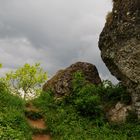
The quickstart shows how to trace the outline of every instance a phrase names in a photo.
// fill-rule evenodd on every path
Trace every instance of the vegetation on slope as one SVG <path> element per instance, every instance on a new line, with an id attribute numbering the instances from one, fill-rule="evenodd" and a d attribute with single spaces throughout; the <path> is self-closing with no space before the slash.
<path id="1" fill-rule="evenodd" d="M 24 115 L 24 103 L 22 99 L 18 97 L 11 94 L 10 93 L 7 88 L 6 84 L 0 81 L 0 139 L 3 140 L 22 140 L 26 139 L 27 140 L 31 140 L 31 133 L 30 128 L 26 122 Z"/>
<path id="2" fill-rule="evenodd" d="M 32 140 L 32 134 L 48 134 L 49 130 L 54 140 L 102 140 L 140 140 L 140 122 L 135 120 L 135 116 L 131 113 L 128 117 L 128 122 L 120 125 L 118 124 L 111 124 L 107 121 L 105 113 L 106 108 L 115 105 L 119 101 L 130 105 L 131 99 L 124 87 L 120 84 L 113 86 L 110 82 L 106 81 L 101 84 L 97 86 L 90 83 L 85 80 L 84 75 L 80 72 L 74 73 L 73 83 L 72 81 L 73 88 L 71 94 L 62 98 L 56 98 L 50 89 L 48 92 L 42 92 L 39 97 L 29 102 L 41 110 L 38 111 L 41 114 L 28 112 L 30 114 L 26 114 L 25 105 L 25 100 L 23 100 L 18 96 L 11 94 L 9 90 L 10 89 L 4 81 L 0 81 L 0 140 L 25 140 Z M 29 115 L 33 118 L 40 118 L 42 114 L 48 128 L 44 131 L 37 129 L 31 128 L 29 127 L 25 118 L 25 114 Z"/>
<path id="3" fill-rule="evenodd" d="M 52 135 L 54 140 L 111 140 L 140 140 L 140 123 L 134 120 L 133 116 L 129 116 L 129 119 L 127 123 L 119 125 L 120 124 L 109 124 L 105 116 L 104 108 L 114 104 L 118 101 L 126 102 L 126 104 L 131 102 L 130 97 L 127 93 L 124 87 L 123 88 L 120 84 L 115 86 L 108 82 L 103 85 L 97 86 L 90 84 L 86 82 L 83 75 L 79 73 L 74 74 L 73 86 L 73 90 L 70 96 L 61 99 L 57 99 L 53 96 L 54 94 L 50 91 L 41 94 L 39 98 L 35 99 L 33 102 L 36 106 L 40 108 L 44 114 L 47 125 Z M 107 85 L 107 87 L 104 86 Z"/>

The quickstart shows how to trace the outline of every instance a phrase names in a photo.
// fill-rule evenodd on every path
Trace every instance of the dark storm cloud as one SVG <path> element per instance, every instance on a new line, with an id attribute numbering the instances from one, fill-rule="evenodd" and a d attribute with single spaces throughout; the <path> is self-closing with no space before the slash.
<path id="1" fill-rule="evenodd" d="M 37 62 L 41 62 L 43 67 L 48 70 L 50 74 L 54 74 L 58 70 L 67 66 L 77 61 L 86 61 L 90 62 L 94 64 L 98 67 L 100 74 L 104 79 L 109 77 L 112 79 L 107 69 L 101 60 L 99 51 L 98 46 L 98 38 L 101 31 L 104 25 L 105 21 L 105 16 L 107 12 L 111 10 L 111 0 L 47 0 L 0 0 L 0 51 L 2 55 L 0 56 L 0 60 L 4 65 L 3 72 L 4 72 L 10 69 L 14 69 L 26 62 L 31 63 Z"/>

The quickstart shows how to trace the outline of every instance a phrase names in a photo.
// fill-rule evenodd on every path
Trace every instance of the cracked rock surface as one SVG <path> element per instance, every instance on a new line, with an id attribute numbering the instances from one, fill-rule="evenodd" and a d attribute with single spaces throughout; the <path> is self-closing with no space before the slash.
<path id="1" fill-rule="evenodd" d="M 62 97 L 66 95 L 69 95 L 72 89 L 72 84 L 73 74 L 78 71 L 84 72 L 83 73 L 85 76 L 85 78 L 88 82 L 93 83 L 97 85 L 101 83 L 101 79 L 100 78 L 96 67 L 92 64 L 84 62 L 78 62 L 74 64 L 73 64 L 67 68 L 63 70 L 58 71 L 50 80 L 49 79 L 45 85 L 44 83 L 43 90 L 46 91 L 51 88 L 53 91 L 56 97 Z"/>
<path id="2" fill-rule="evenodd" d="M 132 96 L 133 108 L 136 112 L 138 116 L 139 119 L 140 117 L 140 0 L 113 0 L 113 7 L 112 12 L 111 12 L 107 15 L 105 27 L 104 28 L 100 35 L 99 42 L 99 47 L 101 51 L 101 56 L 106 65 L 109 69 L 112 74 L 125 85 Z"/>

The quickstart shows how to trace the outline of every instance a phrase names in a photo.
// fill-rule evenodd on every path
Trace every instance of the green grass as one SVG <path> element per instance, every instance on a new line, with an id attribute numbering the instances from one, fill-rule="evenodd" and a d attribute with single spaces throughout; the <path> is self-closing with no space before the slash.
<path id="1" fill-rule="evenodd" d="M 31 140 L 31 135 L 39 133 L 43 134 L 47 134 L 50 132 L 54 140 L 140 140 L 140 122 L 136 120 L 132 112 L 128 118 L 128 122 L 121 124 L 112 124 L 108 123 L 107 119 L 106 119 L 104 110 L 108 107 L 112 106 L 119 101 L 128 104 L 131 102 L 130 97 L 127 93 L 124 87 L 120 85 L 115 86 L 109 83 L 107 88 L 102 84 L 98 86 L 89 83 L 84 79 L 83 75 L 78 73 L 74 78 L 73 83 L 73 88 L 70 95 L 66 97 L 60 99 L 56 99 L 51 91 L 46 92 L 42 92 L 39 97 L 29 102 L 30 103 L 32 102 L 34 106 L 40 109 L 39 114 L 31 112 L 26 112 L 24 108 L 26 103 L 20 98 L 11 94 L 10 93 L 6 85 L 0 82 L 0 140 Z M 26 122 L 25 115 L 35 120 L 43 116 L 45 120 L 48 129 L 44 130 L 35 129 L 31 129 Z"/>
<path id="2" fill-rule="evenodd" d="M 6 85 L 4 85 L 1 81 L 0 86 L 0 140 L 31 140 L 31 133 L 30 128 L 27 123 L 25 119 L 24 112 L 24 104 L 23 100 L 18 97 L 11 94 L 10 93 L 6 87 Z"/>
<path id="3" fill-rule="evenodd" d="M 126 104 L 130 104 L 131 98 L 124 87 L 120 84 L 116 85 L 112 85 L 112 83 L 108 81 L 103 82 L 101 85 L 94 85 L 85 80 L 84 75 L 80 72 L 76 72 L 74 76 L 72 83 L 72 90 L 70 95 L 60 99 L 56 99 L 51 91 L 45 92 L 41 94 L 39 98 L 38 98 L 33 101 L 34 105 L 41 109 L 45 117 L 46 124 L 48 127 L 52 135 L 54 140 L 140 140 L 140 122 L 136 121 L 132 112 L 128 119 L 131 120 L 126 123 L 120 124 L 109 124 L 105 116 L 105 110 L 116 104 L 119 100 L 120 101 Z"/>
<path id="4" fill-rule="evenodd" d="M 92 116 L 82 116 L 77 110 L 73 104 L 65 103 L 65 101 L 64 100 L 56 101 L 53 97 L 51 93 L 47 93 L 42 93 L 41 96 L 33 101 L 34 105 L 41 109 L 44 114 L 46 122 L 47 125 L 52 135 L 54 140 L 139 140 L 140 138 L 140 122 L 121 124 L 122 125 L 116 124 L 110 124 L 106 121 L 101 118 L 97 117 L 96 119 L 91 117 Z"/>

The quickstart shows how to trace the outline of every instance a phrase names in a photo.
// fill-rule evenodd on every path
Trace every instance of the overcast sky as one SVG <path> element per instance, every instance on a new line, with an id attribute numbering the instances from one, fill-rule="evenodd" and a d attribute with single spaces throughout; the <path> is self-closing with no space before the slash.
<path id="1" fill-rule="evenodd" d="M 101 32 L 105 23 L 105 17 L 108 12 L 112 10 L 112 4 L 111 0 L 0 0 L 0 61 L 3 65 L 3 69 L 0 69 L 0 75 L 12 69 L 15 69 L 21 66 L 25 63 L 31 63 L 40 62 L 45 70 L 47 70 L 50 76 L 54 74 L 59 70 L 64 68 L 78 61 L 84 61 L 89 62 L 96 65 L 102 79 L 109 79 L 115 82 L 115 80 L 110 74 L 106 67 L 102 61 L 100 56 L 100 52 L 98 48 L 98 43 L 99 35 Z"/>

